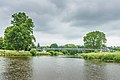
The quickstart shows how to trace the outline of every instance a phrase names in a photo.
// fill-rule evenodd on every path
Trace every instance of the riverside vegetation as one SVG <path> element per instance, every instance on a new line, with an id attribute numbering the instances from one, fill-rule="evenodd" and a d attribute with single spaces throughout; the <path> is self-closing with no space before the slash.
<path id="1" fill-rule="evenodd" d="M 33 49 L 29 51 L 19 51 L 19 52 L 15 50 L 0 50 L 0 56 L 36 56 L 47 55 L 52 56 L 63 55 L 63 53 L 62 52 L 54 51 L 43 52 L 41 51 L 37 51 L 34 49 Z"/>
<path id="2" fill-rule="evenodd" d="M 94 60 L 103 61 L 114 62 L 115 61 L 120 62 L 120 52 L 112 52 L 114 53 L 110 52 L 100 52 L 98 53 L 88 53 L 80 54 L 79 56 L 85 59 L 90 60 Z"/>

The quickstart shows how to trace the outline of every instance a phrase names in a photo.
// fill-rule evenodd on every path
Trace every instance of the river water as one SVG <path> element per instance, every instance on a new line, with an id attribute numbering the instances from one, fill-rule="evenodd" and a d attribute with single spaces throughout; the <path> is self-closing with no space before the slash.
<path id="1" fill-rule="evenodd" d="M 55 57 L 45 56 L 41 56 L 39 57 L 12 57 L 10 58 L 0 57 L 0 80 L 120 80 L 120 63 L 107 63 L 103 62 L 87 61 L 83 59 L 75 58 L 69 58 Z"/>

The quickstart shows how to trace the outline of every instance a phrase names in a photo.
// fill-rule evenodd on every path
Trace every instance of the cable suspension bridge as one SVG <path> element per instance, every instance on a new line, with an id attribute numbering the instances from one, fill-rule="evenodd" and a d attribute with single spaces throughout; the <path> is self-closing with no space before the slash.
<path id="1" fill-rule="evenodd" d="M 58 51 L 63 50 L 77 50 L 82 51 L 89 50 L 87 51 L 92 50 L 103 50 L 101 49 L 96 49 L 84 48 L 42 48 L 38 47 L 37 50 L 43 50 L 41 51 L 46 50 L 44 51 L 51 50 L 60 50 Z"/>

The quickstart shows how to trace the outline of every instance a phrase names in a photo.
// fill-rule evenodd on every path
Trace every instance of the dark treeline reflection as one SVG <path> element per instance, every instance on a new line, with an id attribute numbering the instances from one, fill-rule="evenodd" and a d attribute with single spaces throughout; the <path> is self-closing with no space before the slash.
<path id="1" fill-rule="evenodd" d="M 5 72 L 3 74 L 5 80 L 32 80 L 32 67 L 30 62 L 30 58 L 26 57 L 28 58 L 24 57 L 22 58 L 16 57 L 18 58 L 13 57 L 12 58 L 8 58 L 6 59 L 6 63 Z"/>
<path id="2" fill-rule="evenodd" d="M 85 70 L 85 77 L 86 79 L 84 80 L 107 80 L 106 77 L 105 68 L 105 64 L 100 62 L 90 61 L 85 61 L 85 66 L 84 64 Z"/>

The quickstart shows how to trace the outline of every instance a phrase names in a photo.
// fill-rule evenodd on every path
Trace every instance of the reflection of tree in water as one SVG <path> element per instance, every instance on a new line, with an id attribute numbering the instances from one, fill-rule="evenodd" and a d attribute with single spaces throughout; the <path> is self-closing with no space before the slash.
<path id="1" fill-rule="evenodd" d="M 104 63 L 96 62 L 89 61 L 85 61 L 85 72 L 86 80 L 106 80 L 105 77 L 105 70 L 104 72 L 105 67 L 104 69 L 105 64 Z"/>
<path id="2" fill-rule="evenodd" d="M 6 70 L 4 74 L 4 76 L 5 80 L 32 80 L 32 67 L 30 61 L 30 59 L 28 58 L 8 58 L 6 61 Z"/>

